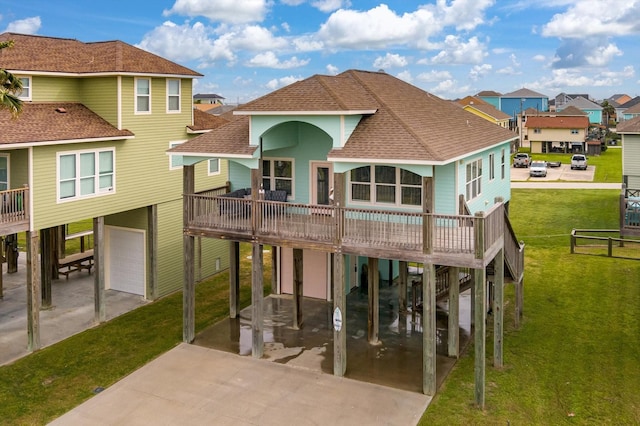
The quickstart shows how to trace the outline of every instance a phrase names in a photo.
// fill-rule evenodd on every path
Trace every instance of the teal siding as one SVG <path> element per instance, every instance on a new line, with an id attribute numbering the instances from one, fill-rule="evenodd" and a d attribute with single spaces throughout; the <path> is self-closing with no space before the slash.
<path id="1" fill-rule="evenodd" d="M 451 163 L 443 166 L 439 166 L 435 168 L 435 199 L 434 208 L 436 213 L 441 214 L 458 214 L 457 206 L 458 196 L 456 191 L 455 172 L 455 163 Z"/>

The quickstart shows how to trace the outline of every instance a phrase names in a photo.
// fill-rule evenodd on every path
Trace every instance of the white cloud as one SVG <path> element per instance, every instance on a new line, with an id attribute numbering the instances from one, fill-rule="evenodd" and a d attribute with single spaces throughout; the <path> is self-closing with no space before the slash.
<path id="1" fill-rule="evenodd" d="M 306 0 L 280 0 L 280 3 L 290 6 L 298 6 L 304 3 L 305 3 Z"/>
<path id="2" fill-rule="evenodd" d="M 216 40 L 209 39 L 210 31 L 203 23 L 196 22 L 193 26 L 187 23 L 179 25 L 167 20 L 163 25 L 155 28 L 144 36 L 142 40 L 137 46 L 143 49 L 178 62 L 194 60 L 208 59 L 212 61 L 222 60 L 235 61 L 235 56 L 229 46 L 229 38 L 221 37 Z"/>
<path id="3" fill-rule="evenodd" d="M 244 0 L 240 1 L 234 0 L 176 0 L 172 8 L 163 12 L 165 16 L 175 14 L 192 17 L 201 16 L 205 17 L 214 22 L 225 22 L 237 24 L 262 21 L 267 13 L 269 4 L 269 0 Z"/>
<path id="4" fill-rule="evenodd" d="M 246 66 L 253 67 L 262 67 L 278 69 L 289 69 L 304 66 L 308 64 L 310 60 L 300 60 L 295 56 L 285 61 L 281 61 L 271 50 L 257 55 L 250 59 L 246 64 Z"/>
<path id="5" fill-rule="evenodd" d="M 547 59 L 544 55 L 540 54 L 537 54 L 532 57 L 533 60 L 539 62 L 546 62 L 547 60 Z"/>
<path id="6" fill-rule="evenodd" d="M 23 19 L 10 22 L 7 26 L 6 31 L 11 32 L 25 34 L 36 34 L 41 27 L 41 18 L 38 16 Z"/>
<path id="7" fill-rule="evenodd" d="M 474 65 L 470 71 L 469 76 L 470 80 L 476 81 L 480 78 L 481 78 L 487 75 L 492 69 L 492 65 L 490 64 L 484 64 L 480 65 Z"/>
<path id="8" fill-rule="evenodd" d="M 522 74 L 522 72 L 517 70 L 513 67 L 511 66 L 507 66 L 496 71 L 496 74 L 505 75 L 518 75 Z"/>
<path id="9" fill-rule="evenodd" d="M 542 29 L 542 35 L 547 37 L 578 38 L 582 39 L 593 36 L 602 36 L 606 37 L 636 34 L 640 33 L 640 27 L 638 23 L 640 19 L 640 8 L 637 1 L 617 2 L 598 0 L 583 0 L 574 2 L 566 12 L 554 15 L 550 22 L 544 25 Z"/>
<path id="10" fill-rule="evenodd" d="M 447 35 L 444 42 L 444 48 L 435 56 L 431 59 L 432 63 L 441 64 L 480 64 L 487 55 L 485 51 L 485 45 L 479 41 L 476 36 L 472 37 L 466 42 L 462 41 L 459 36 L 451 35 Z"/>
<path id="11" fill-rule="evenodd" d="M 589 65 L 596 66 L 605 66 L 616 56 L 621 56 L 622 53 L 615 44 L 610 43 L 606 46 L 599 46 L 593 51 L 589 54 L 585 55 L 585 59 Z"/>
<path id="12" fill-rule="evenodd" d="M 555 69 L 548 75 L 534 82 L 525 85 L 533 90 L 562 91 L 566 91 L 566 88 L 584 88 L 586 92 L 593 87 L 615 87 L 623 84 L 625 79 L 632 78 L 635 74 L 635 70 L 633 66 L 627 66 L 621 71 L 607 71 L 595 73 L 591 73 L 588 71 L 573 69 Z"/>
<path id="13" fill-rule="evenodd" d="M 373 67 L 377 69 L 386 69 L 396 67 L 405 67 L 408 63 L 407 59 L 403 56 L 396 54 L 387 53 L 385 56 L 378 57 L 374 60 Z"/>
<path id="14" fill-rule="evenodd" d="M 331 64 L 326 65 L 326 69 L 329 75 L 336 75 L 339 73 L 339 69 L 338 67 Z"/>
<path id="15" fill-rule="evenodd" d="M 311 5 L 321 11 L 326 13 L 343 8 L 347 8 L 351 6 L 351 2 L 348 0 L 317 0 L 311 2 Z"/>
<path id="16" fill-rule="evenodd" d="M 471 88 L 468 86 L 458 86 L 457 80 L 449 79 L 441 82 L 436 86 L 429 91 L 442 97 L 461 94 L 465 94 L 470 92 Z"/>
<path id="17" fill-rule="evenodd" d="M 451 2 L 438 1 L 437 5 L 444 17 L 444 24 L 454 26 L 458 30 L 463 30 L 467 31 L 472 30 L 485 22 L 484 13 L 486 9 L 494 4 L 494 0 L 456 0 Z M 450 2 L 450 7 L 446 4 Z"/>
<path id="18" fill-rule="evenodd" d="M 410 83 L 414 80 L 413 79 L 411 72 L 407 70 L 406 70 L 397 74 L 397 77 L 402 80 L 406 82 Z"/>
<path id="19" fill-rule="evenodd" d="M 288 43 L 284 38 L 276 37 L 266 28 L 255 25 L 251 25 L 249 26 L 241 27 L 232 32 L 234 36 L 231 44 L 233 48 L 254 51 L 263 51 L 273 49 L 279 49 L 287 47 Z"/>
<path id="20" fill-rule="evenodd" d="M 332 14 L 325 23 L 321 25 L 318 35 L 328 46 L 339 48 L 368 49 L 375 48 L 384 48 L 400 44 L 419 45 L 421 40 L 426 39 L 429 35 L 437 33 L 441 27 L 432 12 L 422 9 L 412 13 L 406 13 L 400 16 L 390 9 L 384 3 L 374 8 L 364 12 L 352 10 L 339 10 Z"/>
<path id="21" fill-rule="evenodd" d="M 292 43 L 296 50 L 297 51 L 303 52 L 318 51 L 324 49 L 324 44 L 320 41 L 316 40 L 312 37 L 308 36 L 303 36 L 292 39 Z"/>
<path id="22" fill-rule="evenodd" d="M 433 70 L 429 72 L 421 73 L 415 78 L 420 81 L 430 83 L 436 82 L 440 82 L 444 80 L 449 80 L 453 78 L 450 72 L 446 71 L 439 71 Z"/>
<path id="23" fill-rule="evenodd" d="M 266 85 L 267 88 L 271 90 L 275 90 L 282 87 L 286 86 L 295 82 L 304 79 L 300 76 L 286 76 L 288 77 L 284 77 L 277 79 L 273 79 L 269 81 Z"/>

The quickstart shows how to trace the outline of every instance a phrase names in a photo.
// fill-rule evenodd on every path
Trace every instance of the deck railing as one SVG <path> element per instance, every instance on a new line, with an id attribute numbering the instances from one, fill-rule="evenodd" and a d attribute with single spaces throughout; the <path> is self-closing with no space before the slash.
<path id="1" fill-rule="evenodd" d="M 427 253 L 464 254 L 479 257 L 499 239 L 504 231 L 504 207 L 501 202 L 495 205 L 483 215 L 448 215 L 338 207 L 330 205 L 313 205 L 194 194 L 185 194 L 186 227 L 195 230 L 209 230 L 232 236 L 260 236 L 311 242 L 324 245 L 339 244 L 347 246 L 409 251 Z M 478 232 L 484 232 L 479 239 Z M 477 248 L 478 240 L 482 244 Z"/>
<path id="2" fill-rule="evenodd" d="M 29 189 L 25 187 L 26 188 L 15 189 L 0 191 L 0 223 L 3 227 L 10 226 L 13 224 L 28 223 L 29 219 L 28 206 Z"/>
<path id="3" fill-rule="evenodd" d="M 623 235 L 633 235 L 635 236 L 640 235 L 640 189 L 630 189 L 623 185 L 620 197 L 620 230 Z"/>

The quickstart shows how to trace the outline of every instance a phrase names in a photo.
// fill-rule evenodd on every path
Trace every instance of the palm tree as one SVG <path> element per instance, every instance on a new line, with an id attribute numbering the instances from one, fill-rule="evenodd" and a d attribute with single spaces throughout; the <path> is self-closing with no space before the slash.
<path id="1" fill-rule="evenodd" d="M 601 105 L 603 108 L 603 113 L 604 113 L 606 117 L 606 121 L 605 123 L 607 131 L 608 131 L 611 118 L 613 118 L 615 114 L 615 110 L 614 106 L 609 103 L 608 100 L 604 100 L 602 104 Z"/>
<path id="2" fill-rule="evenodd" d="M 0 110 L 7 109 L 15 119 L 22 111 L 22 102 L 17 95 L 21 92 L 23 87 L 20 79 L 16 77 L 11 73 L 0 67 Z M 11 40 L 8 41 L 0 42 L 0 50 L 6 48 L 12 48 L 15 43 Z"/>

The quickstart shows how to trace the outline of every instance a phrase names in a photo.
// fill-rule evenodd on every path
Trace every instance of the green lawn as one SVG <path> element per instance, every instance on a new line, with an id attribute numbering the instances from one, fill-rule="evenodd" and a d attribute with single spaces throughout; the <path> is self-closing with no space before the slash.
<path id="1" fill-rule="evenodd" d="M 499 370 L 491 367 L 492 335 L 487 337 L 487 389 L 485 411 L 474 407 L 473 347 L 463 355 L 422 419 L 420 424 L 542 424 L 640 424 L 640 261 L 589 255 L 569 254 L 569 234 L 572 228 L 617 228 L 618 190 L 537 190 L 515 189 L 511 203 L 511 217 L 518 237 L 526 242 L 525 300 L 523 325 L 518 331 L 513 329 L 513 286 L 507 288 L 504 348 L 505 367 Z M 44 424 L 89 398 L 97 387 L 107 387 L 179 343 L 182 331 L 181 293 L 162 299 L 24 358 L 9 366 L 0 367 L 0 424 Z M 226 316 L 228 311 L 228 275 L 224 273 L 197 287 L 197 331 Z M 250 298 L 250 263 L 242 266 L 242 304 L 246 305 Z M 270 279 L 269 271 L 265 271 L 265 283 Z"/>
<path id="2" fill-rule="evenodd" d="M 572 228 L 617 228 L 617 213 L 618 191 L 600 190 L 581 191 L 573 190 L 514 190 L 511 217 L 517 234 L 526 244 L 526 264 L 524 320 L 520 330 L 513 330 L 513 286 L 508 287 L 504 343 L 504 369 L 492 368 L 492 335 L 487 339 L 487 386 L 485 411 L 474 408 L 473 365 L 472 348 L 463 356 L 423 417 L 420 424 L 538 424 L 542 425 L 573 424 L 640 424 L 640 261 L 569 253 L 569 234 Z M 634 255 L 640 257 L 640 248 Z"/>

